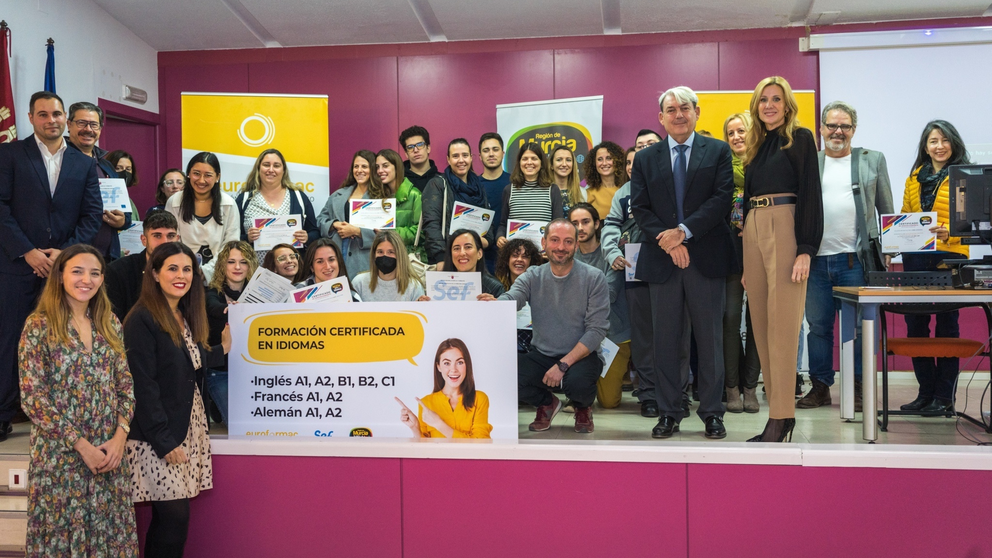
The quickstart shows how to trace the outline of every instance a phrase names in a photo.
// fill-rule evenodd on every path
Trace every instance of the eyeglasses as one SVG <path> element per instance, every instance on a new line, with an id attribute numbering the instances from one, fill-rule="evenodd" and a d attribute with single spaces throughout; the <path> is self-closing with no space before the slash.
<path id="1" fill-rule="evenodd" d="M 285 263 L 289 261 L 299 261 L 299 255 L 294 253 L 293 254 L 289 254 L 277 257 L 275 262 L 281 263 Z"/>
<path id="2" fill-rule="evenodd" d="M 834 132 L 839 129 L 845 133 L 849 132 L 854 129 L 854 125 L 844 124 L 823 124 L 829 131 Z"/>
<path id="3" fill-rule="evenodd" d="M 94 131 L 98 131 L 103 127 L 100 123 L 95 121 L 77 120 L 72 120 L 73 124 L 80 129 L 84 129 L 89 128 Z"/>
<path id="4" fill-rule="evenodd" d="M 410 144 L 405 146 L 406 151 L 413 151 L 416 149 L 422 149 L 426 147 L 426 141 L 422 141 L 414 144 Z"/>

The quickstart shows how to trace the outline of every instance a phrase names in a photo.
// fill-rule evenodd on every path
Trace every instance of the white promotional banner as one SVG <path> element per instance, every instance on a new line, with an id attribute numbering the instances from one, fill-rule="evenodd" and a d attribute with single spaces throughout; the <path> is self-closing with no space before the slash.
<path id="1" fill-rule="evenodd" d="M 541 145 L 543 151 L 549 156 L 556 147 L 565 146 L 574 152 L 581 178 L 583 161 L 592 147 L 601 141 L 602 131 L 603 96 L 596 96 L 496 105 L 497 130 L 505 142 L 504 168 L 509 172 L 514 166 L 520 147 L 529 142 L 535 142 Z"/>
<path id="2" fill-rule="evenodd" d="M 183 170 L 196 152 L 207 151 L 216 154 L 221 166 L 221 189 L 234 198 L 238 195 L 259 154 L 268 149 L 278 149 L 285 158 L 290 178 L 313 202 L 315 216 L 322 210 L 330 193 L 327 96 L 224 93 L 194 93 L 182 92 L 182 152 Z"/>
<path id="3" fill-rule="evenodd" d="M 518 439 L 515 309 L 513 302 L 492 302 L 367 303 L 334 305 L 240 304 L 228 308 L 234 346 L 229 355 L 229 434 L 233 436 L 316 438 L 371 437 L 416 438 L 435 437 Z M 468 393 L 474 393 L 474 404 L 468 409 L 464 403 Z M 449 397 L 453 394 L 459 403 L 452 408 Z"/>

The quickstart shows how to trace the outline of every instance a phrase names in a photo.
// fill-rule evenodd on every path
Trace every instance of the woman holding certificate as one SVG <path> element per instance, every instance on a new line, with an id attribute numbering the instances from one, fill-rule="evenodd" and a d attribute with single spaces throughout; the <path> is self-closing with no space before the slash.
<path id="1" fill-rule="evenodd" d="M 373 241 L 370 252 L 369 270 L 356 275 L 353 286 L 363 301 L 370 302 L 405 301 L 416 301 L 425 294 L 422 286 L 410 273 L 408 256 L 402 241 L 396 233 L 390 230 L 378 232 Z"/>
<path id="2" fill-rule="evenodd" d="M 293 232 L 291 238 L 281 238 L 278 242 L 306 244 L 320 237 L 320 230 L 317 225 L 314 210 L 310 200 L 290 178 L 288 169 L 284 156 L 277 149 L 267 149 L 258 156 L 236 200 L 237 205 L 241 213 L 241 239 L 256 243 L 262 234 L 262 229 L 256 226 L 257 219 L 295 215 L 301 218 L 301 229 Z M 258 247 L 257 253 L 262 256 L 270 248 Z"/>
<path id="3" fill-rule="evenodd" d="M 540 265 L 545 261 L 534 243 L 528 240 L 518 238 L 508 241 L 499 251 L 495 266 L 495 276 L 508 291 L 515 280 L 519 277 L 532 265 Z M 517 345 L 518 353 L 526 353 L 530 351 L 533 334 L 532 329 L 517 329 Z M 525 320 L 529 323 L 530 306 L 518 311 L 518 327 L 522 325 L 519 320 Z"/>
<path id="4" fill-rule="evenodd" d="M 480 235 L 476 231 L 465 229 L 460 229 L 453 232 L 449 237 L 448 247 L 446 255 L 444 268 L 445 272 L 459 272 L 468 273 L 477 272 L 481 274 L 481 292 L 498 297 L 506 291 L 502 283 L 489 274 L 485 265 Z M 417 300 L 426 301 L 431 300 L 430 296 L 424 295 Z"/>
<path id="5" fill-rule="evenodd" d="M 959 133 L 951 123 L 941 120 L 933 120 L 926 125 L 919 141 L 918 152 L 912 171 L 906 182 L 901 213 L 937 212 L 937 225 L 929 230 L 937 236 L 936 252 L 911 252 L 902 254 L 904 271 L 934 271 L 941 260 L 965 258 L 969 257 L 969 248 L 961 243 L 959 237 L 949 237 L 949 166 L 969 163 L 969 156 Z M 923 358 L 917 357 L 912 359 L 919 386 L 918 398 L 900 407 L 903 411 L 918 411 L 924 415 L 940 416 L 953 413 L 954 388 L 959 370 L 959 358 Z M 935 335 L 939 337 L 959 338 L 959 311 L 936 313 Z M 908 337 L 930 337 L 931 315 L 905 315 Z"/>
<path id="6" fill-rule="evenodd" d="M 396 198 L 396 226 L 395 230 L 402 239 L 409 254 L 416 254 L 422 262 L 426 262 L 426 253 L 423 247 L 423 242 L 418 235 L 421 218 L 421 193 L 403 174 L 404 167 L 400 155 L 392 149 L 383 149 L 376 155 L 376 172 L 387 192 L 387 196 Z"/>
<path id="7" fill-rule="evenodd" d="M 349 175 L 339 188 L 328 199 L 317 220 L 322 236 L 330 239 L 340 246 L 349 272 L 348 277 L 352 281 L 356 275 L 369 269 L 370 248 L 375 237 L 375 231 L 350 224 L 351 201 L 365 199 L 383 199 L 387 197 L 386 191 L 375 171 L 376 154 L 367 150 L 361 150 L 355 154 Z"/>
<path id="8" fill-rule="evenodd" d="M 432 393 L 416 400 L 420 411 L 414 412 L 396 397 L 397 402 L 401 405 L 401 421 L 410 428 L 416 438 L 472 438 L 489 439 L 493 427 L 488 422 L 489 399 L 485 393 L 475 388 L 471 356 L 464 342 L 456 337 L 444 341 L 439 345 L 434 362 L 434 389 Z"/>
<path id="9" fill-rule="evenodd" d="M 240 236 L 239 222 L 240 216 L 235 200 L 221 190 L 220 176 L 221 172 L 219 160 L 215 154 L 208 152 L 200 152 L 193 156 L 188 163 L 186 171 L 187 181 L 182 191 L 172 196 L 167 200 L 165 209 L 177 217 L 181 241 L 199 256 L 199 267 L 207 277 L 212 277 L 215 263 L 215 256 L 226 242 L 238 240 Z"/>
<path id="10" fill-rule="evenodd" d="M 341 249 L 331 240 L 327 238 L 321 238 L 309 245 L 304 259 L 304 263 L 297 277 L 307 277 L 301 282 L 296 284 L 297 287 L 310 286 L 342 277 L 348 277 L 347 269 Z M 362 302 L 355 289 L 354 284 L 349 281 L 353 301 Z"/>
<path id="11" fill-rule="evenodd" d="M 228 324 L 228 306 L 237 302 L 248 282 L 253 276 L 258 265 L 257 257 L 248 242 L 241 240 L 226 243 L 218 256 L 213 276 L 206 288 L 206 306 L 209 329 L 208 344 L 212 346 L 220 344 L 223 330 Z M 228 425 L 228 382 L 227 359 L 225 355 L 223 364 L 205 369 L 205 384 L 210 396 L 220 413 L 224 423 Z"/>
<path id="12" fill-rule="evenodd" d="M 532 141 L 520 148 L 515 165 L 510 178 L 510 184 L 503 191 L 501 219 L 497 233 L 497 247 L 501 248 L 507 243 L 508 225 L 509 220 L 537 221 L 547 223 L 554 219 L 563 217 L 563 203 L 561 189 L 557 187 L 551 171 L 551 167 L 540 145 Z"/>
<path id="13" fill-rule="evenodd" d="M 264 255 L 262 267 L 294 283 L 298 282 L 301 268 L 300 263 L 300 255 L 296 248 L 289 244 L 281 243 L 276 245 Z"/>

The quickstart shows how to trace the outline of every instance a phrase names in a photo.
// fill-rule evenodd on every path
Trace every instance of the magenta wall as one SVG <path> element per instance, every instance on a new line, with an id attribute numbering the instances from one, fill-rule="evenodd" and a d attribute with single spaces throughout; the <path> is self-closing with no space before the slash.
<path id="1" fill-rule="evenodd" d="M 699 90 L 750 90 L 763 78 L 777 73 L 788 78 L 795 89 L 817 89 L 818 58 L 815 53 L 799 53 L 798 40 L 804 30 L 792 29 L 645 35 L 626 37 L 583 37 L 426 44 L 159 53 L 161 116 L 165 126 L 162 158 L 170 167 L 181 163 L 181 91 L 327 94 L 329 98 L 331 188 L 345 178 L 352 154 L 359 149 L 398 148 L 398 131 L 417 123 L 431 131 L 432 157 L 440 168 L 445 168 L 445 145 L 454 137 L 466 137 L 474 144 L 482 133 L 495 130 L 495 104 L 603 94 L 604 98 L 604 137 L 627 146 L 642 127 L 658 128 L 657 96 L 668 87 L 683 84 Z"/>
<path id="2" fill-rule="evenodd" d="M 192 558 L 224 556 L 347 556 L 351 557 L 508 556 L 652 556 L 702 558 L 715 556 L 833 558 L 837 556 L 928 556 L 932 555 L 992 558 L 992 532 L 986 527 L 992 519 L 992 472 L 778 466 L 407 459 L 214 456 L 215 488 L 194 499 L 186 555 Z M 148 508 L 139 506 L 140 531 L 147 529 Z"/>

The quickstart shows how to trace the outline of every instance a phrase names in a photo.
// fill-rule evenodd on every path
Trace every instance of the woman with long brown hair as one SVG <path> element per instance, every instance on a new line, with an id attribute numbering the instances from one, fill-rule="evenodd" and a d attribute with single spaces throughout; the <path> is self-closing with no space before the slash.
<path id="1" fill-rule="evenodd" d="M 351 168 L 348 176 L 341 185 L 328 199 L 317 220 L 322 237 L 330 238 L 342 249 L 349 273 L 349 280 L 353 280 L 357 274 L 369 269 L 369 261 L 370 247 L 375 237 L 375 230 L 360 228 L 349 223 L 351 200 L 366 199 L 383 199 L 388 197 L 385 188 L 376 172 L 376 154 L 368 150 L 360 150 L 353 156 Z"/>
<path id="2" fill-rule="evenodd" d="M 133 375 L 136 406 L 127 447 L 127 456 L 131 466 L 133 502 L 151 502 L 152 518 L 145 540 L 145 556 L 182 556 L 189 526 L 189 499 L 212 487 L 212 469 L 206 417 L 196 380 L 196 370 L 222 365 L 231 345 L 230 328 L 223 328 L 221 345 L 207 347 L 209 328 L 205 305 L 205 293 L 201 271 L 194 254 L 186 245 L 176 242 L 158 246 L 146 264 L 140 299 L 125 318 L 124 329 L 129 367 Z"/>
<path id="3" fill-rule="evenodd" d="M 510 179 L 510 184 L 504 188 L 502 201 L 501 222 L 496 234 L 496 244 L 499 249 L 507 242 L 508 220 L 538 221 L 547 223 L 554 219 L 563 217 L 562 195 L 554 180 L 548 160 L 539 144 L 530 141 L 520 148 Z"/>
<path id="4" fill-rule="evenodd" d="M 21 405 L 33 423 L 31 433 L 31 461 L 28 490 L 27 556 L 84 555 L 136 555 L 138 550 L 128 462 L 122 459 L 134 406 L 132 381 L 124 351 L 121 326 L 113 312 L 103 284 L 105 263 L 98 251 L 89 245 L 76 244 L 58 254 L 35 310 L 24 325 L 19 350 Z"/>
<path id="5" fill-rule="evenodd" d="M 583 170 L 585 175 L 586 185 L 586 201 L 595 207 L 601 215 L 608 215 L 610 210 L 613 197 L 620 187 L 629 180 L 626 170 L 625 152 L 622 147 L 612 141 L 603 141 L 592 148 L 584 162 Z"/>
<path id="6" fill-rule="evenodd" d="M 750 314 L 769 405 L 769 418 L 762 434 L 747 440 L 770 442 L 790 441 L 795 422 L 794 386 L 799 334 L 804 312 L 806 288 L 811 258 L 818 251 L 823 229 L 822 201 L 816 143 L 812 132 L 799 126 L 798 105 L 788 83 L 784 78 L 774 76 L 762 80 L 756 87 L 750 103 L 750 113 L 758 118 L 747 132 L 744 151 L 745 180 L 743 196 L 743 237 L 744 285 L 748 295 Z"/>

